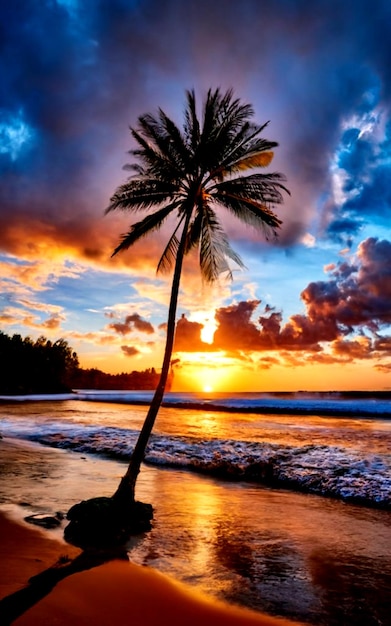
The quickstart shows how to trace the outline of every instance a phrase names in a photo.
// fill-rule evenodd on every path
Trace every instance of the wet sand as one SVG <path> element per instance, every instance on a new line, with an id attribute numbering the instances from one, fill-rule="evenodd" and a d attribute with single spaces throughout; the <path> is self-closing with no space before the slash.
<path id="1" fill-rule="evenodd" d="M 183 471 L 145 467 L 141 472 L 138 487 L 138 499 L 153 503 L 155 510 L 153 530 L 127 545 L 132 563 L 144 572 L 154 572 L 166 580 L 176 580 L 189 585 L 195 594 L 204 593 L 216 599 L 264 613 L 320 626 L 390 626 L 391 550 L 391 525 L 390 512 L 369 509 L 315 496 L 262 488 L 258 485 L 221 481 Z M 5 438 L 0 443 L 0 507 L 17 522 L 30 513 L 67 511 L 71 505 L 85 498 L 112 494 L 125 467 L 118 462 Z M 77 557 L 78 551 L 61 541 L 63 528 L 44 532 L 24 523 L 22 530 L 0 530 L 1 595 L 5 596 L 22 587 L 30 576 L 38 574 L 57 561 L 60 556 Z M 90 579 L 92 571 L 73 574 L 60 582 L 42 602 L 54 602 L 53 598 L 80 576 Z M 102 565 L 104 575 L 110 582 L 114 575 L 110 565 Z M 56 621 L 35 621 L 34 625 L 60 623 Z M 115 563 L 115 571 L 129 564 Z M 79 623 L 67 616 L 68 623 Z"/>
<path id="2" fill-rule="evenodd" d="M 53 625 L 60 626 L 85 626 L 89 625 L 104 626 L 129 623 L 145 626 L 181 624 L 196 626 L 203 623 L 215 626 L 263 626 L 284 626 L 293 623 L 224 604 L 195 591 L 181 583 L 152 569 L 116 559 L 84 571 L 70 574 L 53 585 L 57 570 L 51 572 L 50 568 L 66 555 L 72 564 L 80 557 L 80 550 L 46 537 L 44 532 L 18 524 L 0 513 L 0 622 L 5 626 L 12 623 L 21 626 Z"/>

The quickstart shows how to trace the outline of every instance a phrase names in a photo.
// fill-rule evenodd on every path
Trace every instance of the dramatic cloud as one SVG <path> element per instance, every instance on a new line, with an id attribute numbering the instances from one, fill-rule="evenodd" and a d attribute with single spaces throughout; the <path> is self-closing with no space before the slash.
<path id="1" fill-rule="evenodd" d="M 3 60 L 0 121 L 2 183 L 0 197 L 2 212 L 0 239 L 7 250 L 11 250 L 10 231 L 19 224 L 30 222 L 30 239 L 37 238 L 41 226 L 45 224 L 51 241 L 69 246 L 72 241 L 79 255 L 91 260 L 102 259 L 113 245 L 111 226 L 100 218 L 116 185 L 124 179 L 121 169 L 131 142 L 127 129 L 142 112 L 162 106 L 180 121 L 184 90 L 194 86 L 204 92 L 210 85 L 235 86 L 240 96 L 253 102 L 259 120 L 272 119 L 269 134 L 283 145 L 277 157 L 277 167 L 287 170 L 294 191 L 289 210 L 282 212 L 286 223 L 279 243 L 289 245 L 303 237 L 312 214 L 312 202 L 328 177 L 330 153 L 340 150 L 337 166 L 347 173 L 347 186 L 359 188 L 359 202 L 345 211 L 371 210 L 373 191 L 385 208 L 389 203 L 389 192 L 383 197 L 390 165 L 383 159 L 388 143 L 387 136 L 373 138 L 374 128 L 385 124 L 390 96 L 389 34 L 390 8 L 388 1 L 358 0 L 352 8 L 336 0 L 321 0 L 312 6 L 305 0 L 281 0 L 261 6 L 256 0 L 246 0 L 241 4 L 219 0 L 212 5 L 204 0 L 183 3 L 178 0 L 134 2 L 115 0 L 91 3 L 44 2 L 42 6 L 31 0 L 2 4 L 2 56 Z"/>
<path id="2" fill-rule="evenodd" d="M 203 326 L 202 324 L 196 322 L 192 322 L 186 319 L 185 315 L 181 315 L 183 316 L 178 320 L 176 328 L 175 341 L 174 350 L 178 352 L 184 351 L 185 352 L 192 352 L 203 351 L 208 345 L 201 341 L 201 333 Z"/>
<path id="3" fill-rule="evenodd" d="M 391 243 L 385 240 L 381 241 L 374 238 L 370 238 L 360 243 L 357 254 L 357 265 L 348 265 L 344 263 L 337 267 L 333 273 L 335 279 L 328 282 L 322 282 L 312 283 L 303 291 L 302 296 L 307 308 L 307 316 L 312 322 L 317 323 L 321 320 L 334 324 L 345 332 L 350 332 L 353 327 L 365 327 L 374 332 L 380 329 L 383 325 L 391 323 Z"/>
<path id="4" fill-rule="evenodd" d="M 218 325 L 214 338 L 214 345 L 220 348 L 228 349 L 238 349 L 243 350 L 252 349 L 259 344 L 260 338 L 260 332 L 256 325 L 251 321 L 251 317 L 256 308 L 260 303 L 260 301 L 241 302 L 236 305 L 231 305 L 216 311 L 216 321 Z"/>
<path id="5" fill-rule="evenodd" d="M 121 349 L 123 353 L 126 357 L 132 357 L 138 355 L 140 352 L 136 347 L 123 345 L 122 344 Z"/>
<path id="6" fill-rule="evenodd" d="M 301 294 L 307 313 L 293 315 L 284 325 L 282 314 L 266 306 L 264 314 L 253 320 L 255 312 L 260 304 L 260 300 L 244 301 L 218 309 L 215 316 L 218 326 L 210 350 L 241 351 L 245 352 L 268 351 L 290 352 L 297 351 L 320 353 L 327 348 L 337 357 L 353 359 L 366 359 L 373 355 L 373 349 L 391 356 L 391 338 L 379 338 L 379 331 L 391 323 L 391 242 L 370 238 L 360 244 L 355 258 L 350 264 L 345 261 L 332 269 L 332 279 L 309 284 Z M 201 326 L 183 319 L 178 322 L 178 343 L 183 350 L 192 351 L 194 346 L 200 347 Z M 324 362 L 332 357 L 325 355 L 316 357 L 314 354 L 311 358 Z M 261 368 L 270 367 L 273 361 L 262 359 Z M 348 340 L 344 337 L 358 332 L 358 338 Z M 364 335 L 369 332 L 370 337 Z"/>
<path id="7" fill-rule="evenodd" d="M 152 334 L 155 332 L 152 324 L 143 319 L 139 314 L 135 313 L 126 317 L 124 322 L 114 322 L 108 325 L 108 328 L 115 331 L 117 334 L 125 335 L 135 330 L 143 333 Z"/>
<path id="8" fill-rule="evenodd" d="M 347 130 L 343 133 L 333 166 L 334 200 L 330 208 L 332 216 L 328 228 L 328 233 L 338 241 L 351 245 L 353 236 L 357 234 L 367 220 L 383 225 L 388 225 L 391 202 L 391 189 L 389 183 L 391 176 L 391 166 L 389 155 L 391 136 L 391 123 L 384 111 L 374 109 L 372 97 L 367 105 L 371 110 L 346 122 Z"/>

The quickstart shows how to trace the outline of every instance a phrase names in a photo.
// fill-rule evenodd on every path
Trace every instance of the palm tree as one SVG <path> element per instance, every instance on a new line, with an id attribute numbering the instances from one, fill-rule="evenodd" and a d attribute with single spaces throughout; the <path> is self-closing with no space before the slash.
<path id="1" fill-rule="evenodd" d="M 154 424 L 164 395 L 174 343 L 176 310 L 183 262 L 186 254 L 197 248 L 202 277 L 208 282 L 214 282 L 223 272 L 232 277 L 229 260 L 244 268 L 241 259 L 231 247 L 220 221 L 220 210 L 224 209 L 246 224 L 262 230 L 266 235 L 275 234 L 281 224 L 272 207 L 283 202 L 282 192 L 290 193 L 283 184 L 285 177 L 279 173 L 263 173 L 255 172 L 245 176 L 241 172 L 268 166 L 273 158 L 273 149 L 279 144 L 260 137 L 267 124 L 260 126 L 251 122 L 253 107 L 234 98 L 232 89 L 223 94 L 217 89 L 208 91 L 203 107 L 202 120 L 198 119 L 194 91 L 187 92 L 183 131 L 159 108 L 157 115 L 147 114 L 139 117 L 137 129 L 130 129 L 138 148 L 129 151 L 138 162 L 125 167 L 134 174 L 115 191 L 106 212 L 117 210 L 146 213 L 145 217 L 133 224 L 113 252 L 113 256 L 130 248 L 133 244 L 161 227 L 171 215 L 176 219 L 171 235 L 158 263 L 157 271 L 167 271 L 174 267 L 168 316 L 166 343 L 160 379 L 129 463 L 128 469 L 113 496 L 114 501 L 125 506 L 134 502 L 136 482 Z"/>

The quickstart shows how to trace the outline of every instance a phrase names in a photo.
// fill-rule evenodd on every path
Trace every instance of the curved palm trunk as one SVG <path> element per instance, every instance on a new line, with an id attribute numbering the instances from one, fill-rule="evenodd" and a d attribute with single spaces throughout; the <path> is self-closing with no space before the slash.
<path id="1" fill-rule="evenodd" d="M 134 503 L 135 499 L 135 487 L 140 468 L 145 455 L 147 445 L 154 426 L 155 420 L 162 402 L 169 372 L 175 336 L 176 314 L 181 274 L 185 250 L 186 237 L 191 216 L 191 211 L 189 211 L 186 217 L 184 226 L 176 258 L 170 300 L 168 318 L 165 350 L 160 378 L 147 414 L 131 457 L 127 471 L 121 480 L 113 498 L 120 507 L 126 509 Z"/>

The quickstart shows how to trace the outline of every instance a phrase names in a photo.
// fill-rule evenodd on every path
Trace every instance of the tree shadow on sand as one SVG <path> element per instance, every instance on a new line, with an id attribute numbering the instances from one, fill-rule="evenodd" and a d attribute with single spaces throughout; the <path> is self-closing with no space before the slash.
<path id="1" fill-rule="evenodd" d="M 0 602 L 0 622 L 3 626 L 7 626 L 19 617 L 51 592 L 58 582 L 74 574 L 94 568 L 114 559 L 129 560 L 127 551 L 123 546 L 118 548 L 107 550 L 100 550 L 96 549 L 86 550 L 72 560 L 65 556 L 61 556 L 54 565 L 35 575 L 28 580 L 28 584 L 21 589 L 3 598 Z"/>
<path id="2" fill-rule="evenodd" d="M 65 578 L 74 574 L 97 567 L 111 560 L 124 560 L 129 561 L 128 550 L 133 548 L 139 541 L 143 540 L 145 532 L 151 529 L 151 519 L 153 514 L 151 505 L 138 502 L 133 503 L 132 508 L 125 517 L 119 515 L 113 503 L 111 498 L 101 497 L 82 502 L 71 508 L 67 515 L 69 523 L 64 530 L 64 539 L 70 544 L 83 550 L 74 560 L 62 555 L 54 565 L 30 578 L 26 586 L 0 600 L 0 623 L 5 626 L 10 624 L 52 591 L 56 584 Z M 40 516 L 31 516 L 25 520 L 49 527 L 48 519 L 44 518 L 44 524 L 40 522 Z"/>

